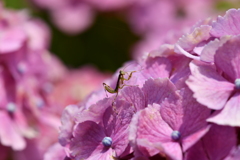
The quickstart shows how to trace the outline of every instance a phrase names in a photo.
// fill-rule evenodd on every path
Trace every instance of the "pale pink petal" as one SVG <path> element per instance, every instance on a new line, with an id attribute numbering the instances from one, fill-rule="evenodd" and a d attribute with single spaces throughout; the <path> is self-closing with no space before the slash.
<path id="1" fill-rule="evenodd" d="M 236 93 L 235 95 L 231 97 L 223 109 L 216 114 L 215 113 L 213 117 L 207 119 L 208 122 L 217 123 L 215 124 L 224 125 L 228 125 L 233 127 L 238 126 L 239 128 L 240 124 L 240 93 Z"/>
<path id="2" fill-rule="evenodd" d="M 61 121 L 62 124 L 60 128 L 59 141 L 60 144 L 64 146 L 68 144 L 70 141 L 71 136 L 72 138 L 72 133 L 74 125 L 75 125 L 75 121 L 77 112 L 79 109 L 80 108 L 76 105 L 71 105 L 67 106 L 64 110 L 62 114 Z"/>
<path id="3" fill-rule="evenodd" d="M 65 148 L 58 143 L 54 143 L 56 144 L 52 145 L 44 155 L 44 159 L 42 160 L 63 160 L 66 156 L 66 154 L 64 150 L 64 149 Z"/>
<path id="4" fill-rule="evenodd" d="M 93 10 L 86 4 L 82 3 L 74 6 L 71 6 L 71 5 L 60 8 L 56 10 L 53 10 L 52 14 L 53 20 L 57 25 L 59 28 L 67 33 L 72 34 L 78 33 L 83 31 L 86 29 L 92 24 L 94 16 Z"/>
<path id="5" fill-rule="evenodd" d="M 233 37 L 220 47 L 217 51 L 214 58 L 216 67 L 222 70 L 227 77 L 228 78 L 229 78 L 231 82 L 234 82 L 236 78 L 240 78 L 240 66 L 239 68 L 240 60 L 240 45 L 239 47 L 240 40 L 240 36 L 237 36 Z"/>
<path id="6" fill-rule="evenodd" d="M 9 146 L 13 148 L 13 150 L 22 150 L 26 147 L 26 143 L 24 139 L 20 134 L 16 128 L 15 123 L 14 125 L 13 121 L 6 112 L 1 111 L 0 114 L 0 119 L 3 119 L 0 122 L 0 140 L 3 146 Z"/>
<path id="7" fill-rule="evenodd" d="M 200 103 L 212 109 L 214 109 L 218 110 L 222 108 L 223 108 L 234 88 L 234 84 L 228 82 L 223 78 L 219 75 L 217 73 L 212 66 L 204 64 L 198 64 L 194 62 L 190 63 L 190 69 L 192 74 L 186 82 L 190 89 L 194 92 L 194 96 L 197 100 Z"/>
<path id="8" fill-rule="evenodd" d="M 169 76 L 171 69 L 171 65 L 170 61 L 166 58 L 162 57 L 155 57 L 157 58 L 148 57 L 145 62 L 144 67 L 145 68 L 142 72 L 142 76 L 146 79 L 150 78 L 150 77 L 155 79 L 156 78 L 164 78 L 169 77 Z"/>
<path id="9" fill-rule="evenodd" d="M 239 21 L 240 14 L 240 10 L 235 9 L 231 9 L 229 10 L 228 10 L 224 16 L 224 17 L 219 16 L 217 19 L 217 21 L 212 24 L 213 27 L 210 33 L 214 36 L 216 37 L 220 37 L 226 35 L 236 35 L 240 34 L 240 19 Z"/>
<path id="10" fill-rule="evenodd" d="M 213 63 L 214 61 L 214 56 L 218 48 L 222 46 L 226 41 L 230 39 L 230 36 L 223 36 L 225 37 L 221 37 L 219 41 L 219 39 L 214 39 L 216 40 L 211 41 L 205 45 L 200 55 L 200 59 L 205 62 L 209 62 Z"/>
<path id="11" fill-rule="evenodd" d="M 16 28 L 9 29 L 1 33 L 0 34 L 0 52 L 2 53 L 6 53 L 13 52 L 18 50 L 23 46 L 26 39 L 27 38 L 26 35 L 22 29 L 20 28 L 14 27 Z"/>
<path id="12" fill-rule="evenodd" d="M 187 51 L 190 51 L 194 49 L 194 46 L 195 48 L 197 44 L 205 40 L 208 40 L 210 38 L 210 34 L 209 33 L 212 27 L 208 25 L 201 25 L 200 27 L 196 27 L 192 32 L 181 37 L 177 43 L 177 45 L 181 46 L 181 48 Z"/>

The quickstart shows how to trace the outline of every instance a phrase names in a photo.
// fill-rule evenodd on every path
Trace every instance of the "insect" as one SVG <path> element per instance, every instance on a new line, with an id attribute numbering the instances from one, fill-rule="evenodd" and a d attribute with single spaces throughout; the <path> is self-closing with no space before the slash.
<path id="1" fill-rule="evenodd" d="M 137 71 L 131 71 L 128 77 L 129 78 L 124 78 L 124 75 L 128 73 L 129 72 L 123 72 L 125 71 L 121 70 L 119 72 L 118 80 L 117 78 L 117 83 L 115 89 L 111 88 L 110 86 L 105 83 L 103 83 L 103 84 L 105 91 L 106 93 L 106 91 L 112 94 L 116 93 L 116 96 L 114 98 L 113 103 L 118 95 L 119 89 L 121 89 L 125 86 L 129 86 L 131 85 L 126 85 L 122 83 L 125 81 L 127 81 L 131 79 L 133 73 Z M 106 94 L 107 96 L 107 93 Z"/>

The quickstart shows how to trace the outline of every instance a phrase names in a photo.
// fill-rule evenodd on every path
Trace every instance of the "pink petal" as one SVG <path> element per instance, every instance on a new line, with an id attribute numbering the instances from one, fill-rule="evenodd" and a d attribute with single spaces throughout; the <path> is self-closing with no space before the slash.
<path id="1" fill-rule="evenodd" d="M 210 34 L 209 33 L 212 27 L 208 25 L 201 25 L 200 27 L 196 27 L 192 32 L 181 37 L 177 43 L 177 45 L 181 46 L 181 48 L 187 51 L 189 51 L 193 50 L 196 45 L 201 42 L 210 38 Z"/>
<path id="2" fill-rule="evenodd" d="M 216 112 L 219 114 L 214 114 L 214 116 L 206 120 L 209 122 L 212 122 L 221 125 L 227 125 L 235 127 L 236 126 L 240 126 L 240 93 L 236 93 L 235 95 L 231 97 L 225 106 L 222 111 Z"/>
<path id="3" fill-rule="evenodd" d="M 240 78 L 240 66 L 239 68 L 240 60 L 240 45 L 239 47 L 240 40 L 240 36 L 235 36 L 237 37 L 233 37 L 220 47 L 217 51 L 214 58 L 215 58 L 215 65 L 222 70 L 227 77 L 228 78 L 232 81 L 230 82 L 234 82 L 236 78 Z"/>
<path id="4" fill-rule="evenodd" d="M 84 109 L 78 113 L 76 117 L 76 121 L 79 123 L 89 120 L 91 121 L 100 122 L 102 119 L 104 113 L 107 108 L 111 106 L 113 102 L 113 98 L 105 98 L 99 101 L 95 104 L 91 105 L 88 109 Z"/>
<path id="5" fill-rule="evenodd" d="M 216 37 L 220 37 L 226 35 L 236 35 L 240 34 L 240 10 L 233 9 L 229 9 L 231 10 L 228 10 L 224 16 L 224 17 L 219 16 L 217 19 L 217 21 L 212 24 L 213 28 L 212 26 L 211 35 L 212 35 Z"/>
<path id="6" fill-rule="evenodd" d="M 143 77 L 146 79 L 150 78 L 150 77 L 155 79 L 156 78 L 164 78 L 169 77 L 169 76 L 171 69 L 171 65 L 170 61 L 166 58 L 162 57 L 158 57 L 154 58 L 148 57 L 145 62 L 144 67 L 145 68 L 142 72 Z"/>
<path id="7" fill-rule="evenodd" d="M 207 106 L 209 108 L 218 110 L 222 108 L 225 104 L 234 88 L 233 84 L 228 82 L 223 78 L 219 75 L 216 72 L 213 68 L 214 67 L 204 64 L 196 63 L 192 62 L 191 64 L 190 62 L 190 69 L 192 74 L 186 82 L 190 89 L 194 92 L 194 96 L 197 100 L 200 103 Z"/>
<path id="8" fill-rule="evenodd" d="M 56 10 L 53 10 L 52 16 L 54 21 L 60 29 L 70 34 L 73 34 L 78 33 L 83 31 L 91 25 L 93 21 L 94 15 L 92 8 L 91 8 L 87 5 L 83 3 L 82 3 L 74 6 L 72 6 L 69 4 Z"/>
<path id="9" fill-rule="evenodd" d="M 56 144 L 52 145 L 44 155 L 44 160 L 54 160 L 52 159 L 57 160 L 63 160 L 66 156 L 66 154 L 64 150 L 64 149 L 65 148 L 58 143 L 54 143 Z"/>
<path id="10" fill-rule="evenodd" d="M 218 48 L 222 46 L 228 39 L 229 41 L 230 36 L 223 36 L 225 37 L 221 37 L 219 41 L 219 39 L 214 39 L 216 40 L 211 41 L 206 45 L 204 47 L 200 55 L 200 59 L 205 62 L 209 62 L 213 63 L 214 61 L 214 56 Z"/>
<path id="11" fill-rule="evenodd" d="M 78 124 L 74 131 L 74 137 L 71 142 L 70 147 L 71 152 L 70 154 L 77 159 L 86 159 L 91 157 L 92 154 L 93 156 L 100 153 L 103 154 L 109 154 L 104 150 L 104 146 L 102 144 L 102 140 L 105 136 L 104 129 L 99 125 L 94 122 L 90 121 L 86 121 L 82 123 L 80 123 Z"/>
<path id="12" fill-rule="evenodd" d="M 20 49 L 23 45 L 26 39 L 26 36 L 24 32 L 21 28 L 16 28 L 18 27 L 11 29 L 4 31 L 6 32 L 0 33 L 0 52 L 3 53 L 7 53 L 16 51 Z"/>
<path id="13" fill-rule="evenodd" d="M 147 107 L 147 106 L 144 94 L 140 88 L 138 87 L 132 86 L 134 87 L 126 87 L 122 90 L 121 91 L 121 98 L 126 101 L 130 103 L 138 110 L 142 109 L 146 107 Z"/>
<path id="14" fill-rule="evenodd" d="M 161 104 L 162 101 L 166 98 L 173 98 L 172 95 L 173 94 L 175 94 L 175 90 L 176 90 L 175 86 L 170 82 L 168 78 L 164 78 L 160 79 L 148 79 L 145 83 L 142 90 L 143 90 L 144 93 L 147 101 L 147 104 L 152 104 L 154 103 Z"/>
<path id="15" fill-rule="evenodd" d="M 1 118 L 0 125 L 0 133 L 1 141 L 2 145 L 7 146 L 9 146 L 13 148 L 13 150 L 22 150 L 26 147 L 26 143 L 24 139 L 20 134 L 16 128 L 15 124 L 13 123 L 8 114 L 2 111 L 0 113 L 0 120 Z"/>
<path id="16" fill-rule="evenodd" d="M 78 110 L 79 109 L 77 105 L 71 105 L 67 106 L 64 110 L 62 114 L 61 121 L 62 124 L 60 128 L 59 141 L 60 144 L 64 146 L 68 144 L 70 141 L 71 136 L 72 138 L 72 134 L 73 128 L 75 124 L 75 119 L 76 113 Z"/>
<path id="17" fill-rule="evenodd" d="M 113 143 L 112 145 L 117 156 L 119 156 L 124 152 L 128 145 L 129 139 L 128 141 L 128 136 L 129 132 L 128 131 L 129 125 L 134 114 L 135 114 L 136 110 L 131 104 L 125 101 L 119 100 L 117 100 L 116 103 L 116 109 L 112 109 L 112 106 L 108 108 L 104 114 L 103 118 L 103 122 L 105 130 L 106 135 L 110 136 L 112 139 Z"/>
<path id="18" fill-rule="evenodd" d="M 172 143 L 176 143 L 171 141 L 171 136 L 172 130 L 168 125 L 167 123 L 163 121 L 158 111 L 152 107 L 150 105 L 149 107 L 142 110 L 138 113 L 138 117 L 133 118 L 131 125 L 134 129 L 130 129 L 130 131 L 135 132 L 136 136 L 134 137 L 137 138 L 133 140 L 134 136 L 132 136 L 134 133 L 130 133 L 130 138 L 132 140 L 136 143 L 141 139 L 145 139 L 151 143 L 157 142 L 161 143 L 164 148 L 164 144 L 172 142 Z M 141 146 L 141 150 L 146 150 L 150 156 L 152 156 L 160 152 L 159 149 L 152 147 L 154 148 L 147 148 L 150 146 Z M 137 126 L 137 128 L 135 128 L 136 126 L 133 126 L 134 122 Z"/>
<path id="19" fill-rule="evenodd" d="M 198 160 L 203 160 L 214 159 L 218 160 L 222 159 L 228 155 L 231 149 L 235 146 L 237 142 L 235 128 L 226 126 L 212 125 L 212 126 L 205 136 L 195 145 L 191 148 L 189 150 L 187 153 L 187 160 L 195 159 Z"/>

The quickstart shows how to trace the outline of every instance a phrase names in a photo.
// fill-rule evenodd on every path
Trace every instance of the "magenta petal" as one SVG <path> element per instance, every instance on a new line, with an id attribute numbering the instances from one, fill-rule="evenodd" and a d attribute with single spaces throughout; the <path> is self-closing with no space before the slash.
<path id="1" fill-rule="evenodd" d="M 217 114 L 213 114 L 216 115 L 212 117 L 207 119 L 208 122 L 212 122 L 221 125 L 227 125 L 235 127 L 236 126 L 240 127 L 240 97 L 240 93 L 237 93 L 233 96 L 232 96 L 223 109 Z"/>
<path id="2" fill-rule="evenodd" d="M 240 40 L 240 36 L 235 36 L 237 37 L 233 37 L 224 44 L 223 45 L 223 46 L 218 49 L 215 55 L 215 65 L 219 68 L 229 77 L 226 78 L 230 78 L 231 82 L 234 82 L 236 78 L 240 78 L 240 66 L 239 68 L 240 60 L 240 45 L 239 47 Z"/>
<path id="3" fill-rule="evenodd" d="M 163 78 L 161 79 L 148 79 L 145 83 L 142 90 L 143 90 L 144 93 L 147 101 L 147 104 L 152 104 L 154 103 L 161 104 L 161 103 L 165 98 L 169 98 L 169 97 L 173 98 L 172 95 L 173 94 L 175 94 L 175 91 L 176 89 L 173 83 L 167 78 Z"/>
<path id="4" fill-rule="evenodd" d="M 121 91 L 121 98 L 126 101 L 130 103 L 138 110 L 142 109 L 146 107 L 147 107 L 147 106 L 146 102 L 145 97 L 141 89 L 138 87 L 132 86 L 134 87 L 126 87 L 122 90 Z"/>
<path id="5" fill-rule="evenodd" d="M 226 80 L 216 73 L 212 66 L 204 64 L 202 64 L 192 63 L 194 62 L 190 63 L 190 69 L 192 74 L 186 82 L 190 89 L 194 92 L 194 96 L 197 100 L 200 103 L 207 106 L 208 108 L 218 110 L 222 108 L 225 104 L 234 88 L 233 84 L 226 81 Z"/>
<path id="6" fill-rule="evenodd" d="M 209 131 L 210 125 L 206 126 L 200 129 L 192 134 L 188 136 L 183 139 L 182 144 L 183 151 L 185 151 L 195 144 L 200 138 L 201 138 Z"/>
<path id="7" fill-rule="evenodd" d="M 224 17 L 219 16 L 217 19 L 217 21 L 212 24 L 212 30 L 210 31 L 211 35 L 215 36 L 216 37 L 220 37 L 226 35 L 236 35 L 240 34 L 240 10 L 232 9 L 231 9 L 227 11 Z"/>
<path id="8" fill-rule="evenodd" d="M 237 146 L 233 148 L 230 153 L 224 160 L 239 160 L 240 158 L 240 146 Z"/>
<path id="9" fill-rule="evenodd" d="M 105 136 L 104 129 L 99 125 L 94 122 L 90 121 L 86 121 L 82 123 L 79 123 L 75 129 L 73 134 L 74 137 L 71 142 L 70 147 L 71 152 L 70 154 L 77 159 L 87 159 L 92 155 L 103 152 L 102 154 L 104 154 L 105 150 L 104 151 L 104 146 L 102 145 L 102 141 Z"/>
<path id="10" fill-rule="evenodd" d="M 208 159 L 214 160 L 214 159 L 218 160 L 222 159 L 228 155 L 231 150 L 235 146 L 237 142 L 235 128 L 231 127 L 225 126 L 212 125 L 212 126 L 208 133 L 195 145 L 191 148 L 189 150 L 187 153 L 187 160 L 193 160 L 191 159 L 202 160 L 210 160 Z"/>
<path id="11" fill-rule="evenodd" d="M 5 112 L 1 111 L 0 114 L 0 120 L 1 118 L 0 125 L 0 133 L 1 141 L 2 145 L 7 146 L 9 146 L 13 148 L 13 150 L 22 150 L 26 147 L 26 143 L 24 139 L 20 134 L 18 130 L 15 128 L 17 128 L 13 122 L 12 119 L 10 119 L 9 115 Z"/>

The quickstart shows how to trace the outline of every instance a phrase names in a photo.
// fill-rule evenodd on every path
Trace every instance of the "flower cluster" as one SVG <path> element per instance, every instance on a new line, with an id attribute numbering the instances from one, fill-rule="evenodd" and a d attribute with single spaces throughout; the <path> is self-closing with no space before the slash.
<path id="1" fill-rule="evenodd" d="M 76 103 L 82 100 L 90 91 L 100 87 L 101 82 L 108 76 L 98 73 L 95 68 L 87 67 L 74 71 L 70 71 L 64 67 L 62 63 L 53 55 L 48 51 L 48 47 L 50 39 L 50 32 L 47 26 L 41 20 L 31 18 L 26 10 L 18 11 L 5 9 L 0 2 L 0 92 L 0 150 L 1 154 L 0 159 L 5 160 L 11 155 L 11 159 L 18 160 L 28 160 L 32 159 L 39 160 L 43 159 L 44 152 L 48 149 L 49 146 L 58 141 L 58 132 L 60 124 L 60 119 L 61 113 L 66 104 Z M 81 96 L 76 97 L 79 92 L 80 87 L 85 87 L 87 91 L 82 91 Z M 62 101 L 59 100 L 60 96 L 57 92 L 67 92 L 67 95 L 63 94 L 61 97 Z M 73 94 L 69 91 L 71 87 L 75 89 Z M 73 83 L 73 81 L 78 81 L 79 83 Z M 90 80 L 93 76 L 96 79 Z M 61 86 L 65 83 L 65 87 Z"/>
<path id="2" fill-rule="evenodd" d="M 70 105 L 66 107 L 61 118 L 62 124 L 60 131 L 59 141 L 63 148 L 59 146 L 52 149 L 52 156 L 58 154 L 62 156 L 58 159 L 69 159 L 104 160 L 123 159 L 145 160 L 149 159 L 198 160 L 229 160 L 240 159 L 239 135 L 240 119 L 240 45 L 240 22 L 240 10 L 231 9 L 222 17 L 215 19 L 207 19 L 199 22 L 190 29 L 189 33 L 185 34 L 175 43 L 162 45 L 159 50 L 152 51 L 134 61 L 129 62 L 116 72 L 112 79 L 105 84 L 106 95 L 103 88 L 93 93 L 84 101 L 77 105 Z"/>

